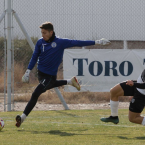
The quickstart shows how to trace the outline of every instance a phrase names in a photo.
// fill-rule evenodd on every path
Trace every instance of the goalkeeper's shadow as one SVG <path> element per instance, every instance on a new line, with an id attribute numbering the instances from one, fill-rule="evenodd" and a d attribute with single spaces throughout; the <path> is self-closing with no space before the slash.
<path id="1" fill-rule="evenodd" d="M 132 140 L 136 139 L 141 140 L 145 140 L 145 136 L 135 137 L 130 138 L 122 136 L 117 136 L 118 138 L 123 139 Z"/>
<path id="2" fill-rule="evenodd" d="M 36 131 L 32 130 L 34 131 L 28 130 L 23 130 L 25 129 L 21 130 L 17 130 L 20 132 L 28 132 L 34 134 L 50 134 L 62 136 L 69 136 L 80 135 L 82 134 L 70 133 L 63 131 L 57 130 L 43 131 Z"/>
<path id="3" fill-rule="evenodd" d="M 74 133 L 63 131 L 57 130 L 43 131 L 26 130 L 22 129 L 24 130 L 17 130 L 20 132 L 28 132 L 34 134 L 48 134 L 62 136 L 71 136 L 78 135 L 76 136 L 81 135 L 79 136 L 86 135 L 84 136 L 89 135 L 97 135 L 101 136 L 100 135 L 108 137 L 107 136 L 111 137 L 110 136 L 110 134 L 106 133 L 101 133 L 103 134 L 97 133 L 95 134 L 91 133 L 93 134 L 89 133 L 91 134 L 81 133 L 83 134 L 79 133 Z M 127 137 L 119 136 L 118 135 L 119 138 L 124 139 L 129 139 Z M 145 137 L 136 137 L 136 139 L 145 139 Z M 85 131 L 87 130 L 83 130 L 83 132 Z M 133 137 L 132 139 L 134 139 Z"/>

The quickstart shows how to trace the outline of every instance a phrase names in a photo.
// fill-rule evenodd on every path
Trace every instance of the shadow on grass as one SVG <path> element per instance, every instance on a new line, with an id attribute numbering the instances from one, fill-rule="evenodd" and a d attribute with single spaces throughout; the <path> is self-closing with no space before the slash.
<path id="1" fill-rule="evenodd" d="M 24 130 L 17 130 L 20 132 L 29 132 L 35 134 L 42 134 L 42 133 L 46 134 L 50 134 L 64 136 L 69 136 L 78 135 L 82 135 L 82 134 L 68 133 L 64 131 L 57 130 L 45 131 L 38 131 Z"/>
<path id="2" fill-rule="evenodd" d="M 78 115 L 74 114 L 68 113 L 65 111 L 66 112 L 62 111 L 59 111 L 55 110 L 55 112 L 65 115 L 67 115 L 73 117 L 80 117 Z"/>
<path id="3" fill-rule="evenodd" d="M 132 140 L 132 139 L 145 140 L 145 136 L 139 137 L 130 138 L 121 136 L 118 136 L 118 138 L 123 139 Z"/>
<path id="4" fill-rule="evenodd" d="M 52 130 L 48 132 L 50 133 L 49 134 L 57 135 L 64 136 L 70 136 L 77 135 L 79 134 L 71 133 L 63 132 L 59 130 Z"/>
<path id="5" fill-rule="evenodd" d="M 79 133 L 69 133 L 65 131 L 56 130 L 44 131 L 39 131 L 25 130 L 17 130 L 20 132 L 26 132 L 24 133 L 28 132 L 34 134 L 49 134 L 53 135 L 66 136 L 82 135 L 100 135 L 108 137 L 107 136 L 109 137 L 110 135 L 107 134 L 109 133 L 104 134 L 106 133 L 100 134 L 101 133 L 91 134 L 92 133 L 88 134 L 82 133 L 83 134 Z M 118 138 L 125 139 L 132 139 L 134 138 L 129 138 L 121 136 L 118 136 Z M 145 136 L 144 138 L 142 137 L 136 137 L 137 139 L 141 138 L 139 139 L 145 139 Z M 87 129 L 83 129 L 85 130 L 80 130 L 83 131 L 87 131 Z M 116 135 L 115 133 L 114 136 Z M 70 129 L 69 131 L 71 131 Z"/>
<path id="6" fill-rule="evenodd" d="M 145 136 L 141 136 L 143 137 L 135 137 L 135 139 L 144 140 L 145 140 Z"/>

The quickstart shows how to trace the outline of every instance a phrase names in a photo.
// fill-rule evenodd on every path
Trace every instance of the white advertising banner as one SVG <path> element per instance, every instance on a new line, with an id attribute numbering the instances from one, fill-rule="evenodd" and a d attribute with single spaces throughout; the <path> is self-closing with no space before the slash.
<path id="1" fill-rule="evenodd" d="M 81 91 L 100 92 L 107 92 L 115 85 L 126 80 L 137 80 L 138 77 L 145 67 L 145 50 L 141 50 L 139 49 L 133 50 L 111 49 L 66 49 L 64 53 L 63 62 L 63 71 L 64 79 L 69 79 L 74 76 L 76 76 L 79 80 L 81 84 Z M 76 88 L 75 88 L 71 86 L 65 86 L 65 91 L 70 92 L 77 92 Z"/>

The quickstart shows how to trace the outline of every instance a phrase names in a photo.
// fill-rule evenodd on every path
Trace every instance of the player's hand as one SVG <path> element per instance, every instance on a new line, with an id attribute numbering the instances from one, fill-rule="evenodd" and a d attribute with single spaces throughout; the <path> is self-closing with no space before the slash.
<path id="1" fill-rule="evenodd" d="M 111 42 L 108 40 L 104 38 L 103 38 L 99 40 L 97 40 L 96 39 L 95 44 L 104 45 L 109 45 Z"/>
<path id="2" fill-rule="evenodd" d="M 134 82 L 130 80 L 127 80 L 126 83 L 126 85 L 133 86 L 134 84 Z"/>
<path id="3" fill-rule="evenodd" d="M 22 78 L 22 82 L 25 83 L 29 83 L 29 76 L 30 70 L 28 68 Z"/>

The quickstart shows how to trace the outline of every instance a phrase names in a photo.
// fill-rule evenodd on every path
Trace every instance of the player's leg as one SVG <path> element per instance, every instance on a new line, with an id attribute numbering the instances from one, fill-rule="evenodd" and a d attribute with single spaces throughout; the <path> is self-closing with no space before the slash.
<path id="1" fill-rule="evenodd" d="M 126 85 L 126 82 L 121 82 L 123 83 L 118 84 L 110 90 L 110 94 L 111 96 L 110 100 L 111 116 L 107 118 L 101 118 L 100 120 L 104 122 L 111 122 L 115 124 L 119 123 L 118 113 L 119 99 L 120 96 L 132 96 L 134 93 L 134 87 L 133 87 Z"/>
<path id="2" fill-rule="evenodd" d="M 36 105 L 38 98 L 41 94 L 44 87 L 42 84 L 39 84 L 36 88 L 32 94 L 31 98 L 26 106 L 24 111 L 22 115 L 21 116 L 19 115 L 16 116 L 16 126 L 19 127 L 20 127 L 21 123 L 25 120 L 28 115 L 34 107 Z"/>
<path id="3" fill-rule="evenodd" d="M 138 124 L 142 124 L 144 117 L 143 118 L 140 114 L 142 113 L 134 113 L 136 112 L 129 111 L 129 113 L 128 117 L 130 122 Z M 144 120 L 144 124 L 145 126 L 145 122 Z"/>
<path id="4" fill-rule="evenodd" d="M 128 117 L 130 122 L 144 125 L 145 127 L 145 118 L 141 116 L 141 112 L 143 111 L 145 104 L 145 95 L 142 94 L 136 89 L 135 88 L 135 92 L 134 96 L 130 102 L 129 110 L 129 114 Z"/>
<path id="5" fill-rule="evenodd" d="M 65 80 L 56 80 L 55 84 L 50 88 L 49 89 L 56 87 L 62 86 L 65 85 L 71 85 L 77 89 L 79 92 L 81 88 L 79 83 L 76 77 L 72 77 L 71 79 Z M 49 76 L 49 75 L 42 72 L 38 70 L 38 77 L 39 83 L 45 76 L 45 78 Z"/>
<path id="6" fill-rule="evenodd" d="M 81 87 L 76 77 L 72 77 L 71 79 L 65 80 L 56 80 L 56 81 L 53 87 L 57 87 L 65 85 L 70 85 L 74 87 L 79 91 L 80 91 Z"/>
<path id="7" fill-rule="evenodd" d="M 118 123 L 119 122 L 118 117 L 118 113 L 119 99 L 120 96 L 124 96 L 124 91 L 122 87 L 120 86 L 123 84 L 119 84 L 115 86 L 116 87 L 111 88 L 110 93 L 111 98 L 110 99 L 110 103 L 111 113 L 111 117 L 115 119 L 117 122 Z"/>
<path id="8" fill-rule="evenodd" d="M 38 99 L 40 95 L 46 91 L 47 89 L 52 88 L 52 85 L 53 87 L 56 80 L 56 77 L 54 77 L 50 76 L 50 77 L 45 78 L 47 79 L 42 79 L 40 83 L 36 88 L 32 94 L 31 98 L 27 105 L 26 106 L 24 111 L 22 115 L 21 116 L 19 115 L 16 116 L 16 126 L 19 127 L 20 127 L 21 124 L 26 118 L 32 110 L 36 104 Z"/>
<path id="9" fill-rule="evenodd" d="M 41 94 L 45 92 L 45 91 L 55 87 L 60 87 L 58 86 L 66 85 L 68 82 L 79 90 L 79 87 L 74 83 L 78 83 L 79 86 L 79 84 L 76 78 L 74 77 L 70 80 L 62 80 L 58 81 L 56 80 L 56 76 L 46 76 L 46 78 L 44 78 L 39 75 L 39 79 L 40 83 L 36 88 L 34 92 L 32 94 L 31 98 L 26 107 L 22 115 L 21 116 L 19 115 L 16 116 L 16 126 L 19 127 L 20 127 L 21 123 L 25 120 L 28 115 L 32 110 L 36 104 L 38 99 Z"/>
<path id="10" fill-rule="evenodd" d="M 117 84 L 117 85 L 112 88 L 111 87 L 110 94 L 110 104 L 111 112 L 111 116 L 107 118 L 101 118 L 100 120 L 104 122 L 111 122 L 115 124 L 119 123 L 118 112 L 119 101 L 119 97 L 124 95 L 124 91 L 120 85 L 121 84 Z"/>
<path id="11" fill-rule="evenodd" d="M 117 85 L 110 89 L 110 99 L 113 101 L 119 101 L 119 97 L 124 95 L 124 91 L 121 86 L 122 85 L 118 84 Z"/>

